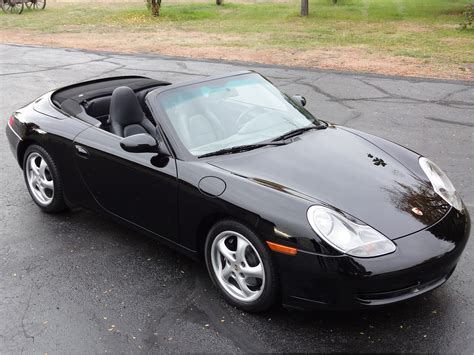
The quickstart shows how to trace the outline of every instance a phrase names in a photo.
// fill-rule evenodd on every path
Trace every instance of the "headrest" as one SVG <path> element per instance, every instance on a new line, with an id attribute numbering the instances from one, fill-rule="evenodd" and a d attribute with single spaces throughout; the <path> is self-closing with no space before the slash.
<path id="1" fill-rule="evenodd" d="M 136 123 L 140 123 L 144 118 L 144 114 L 135 93 L 131 88 L 124 86 L 114 89 L 112 94 L 110 106 L 110 112 L 111 120 L 122 125 L 127 125 Z"/>

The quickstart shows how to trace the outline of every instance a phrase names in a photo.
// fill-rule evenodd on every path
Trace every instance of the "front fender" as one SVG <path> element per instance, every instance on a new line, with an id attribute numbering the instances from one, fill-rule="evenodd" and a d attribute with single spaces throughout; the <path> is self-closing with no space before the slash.
<path id="1" fill-rule="evenodd" d="M 237 175 L 203 162 L 177 161 L 179 188 L 179 206 L 180 242 L 188 248 L 198 251 L 202 243 L 201 239 L 207 235 L 208 227 L 203 231 L 203 220 L 205 226 L 210 227 L 218 219 L 231 218 L 239 221 L 254 229 L 264 241 L 270 241 L 310 252 L 328 255 L 340 254 L 332 248 L 326 246 L 312 229 L 306 217 L 307 209 L 315 202 L 289 192 L 272 187 L 260 182 Z M 216 177 L 224 181 L 226 186 L 225 191 L 217 197 L 210 196 L 199 189 L 199 181 L 206 176 Z"/>

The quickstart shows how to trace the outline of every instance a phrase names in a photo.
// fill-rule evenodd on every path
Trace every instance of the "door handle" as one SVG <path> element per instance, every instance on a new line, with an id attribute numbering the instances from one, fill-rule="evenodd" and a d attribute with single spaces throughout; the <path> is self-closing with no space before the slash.
<path id="1" fill-rule="evenodd" d="M 77 155 L 83 158 L 87 159 L 89 156 L 89 152 L 83 147 L 79 145 L 75 145 L 75 147 Z"/>

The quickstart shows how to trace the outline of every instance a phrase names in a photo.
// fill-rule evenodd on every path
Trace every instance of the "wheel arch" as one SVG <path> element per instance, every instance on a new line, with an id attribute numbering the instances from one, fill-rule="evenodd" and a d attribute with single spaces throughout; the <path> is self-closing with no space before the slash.
<path id="1" fill-rule="evenodd" d="M 217 223 L 222 220 L 229 219 L 233 219 L 227 214 L 218 212 L 208 215 L 202 219 L 197 228 L 197 233 L 196 231 L 197 236 L 198 258 L 203 261 L 204 258 L 204 249 L 207 236 L 212 227 Z"/>
<path id="2" fill-rule="evenodd" d="M 21 141 L 20 142 L 17 149 L 17 157 L 18 165 L 19 163 L 21 169 L 23 169 L 25 154 L 28 147 L 34 144 L 37 145 L 42 146 L 41 143 L 33 139 L 29 138 Z"/>
<path id="3" fill-rule="evenodd" d="M 234 221 L 243 225 L 251 229 L 259 236 L 258 226 L 259 222 L 258 220 L 253 220 L 251 221 L 246 218 L 241 218 L 227 213 L 217 212 L 208 215 L 202 219 L 198 226 L 196 236 L 197 236 L 198 258 L 203 261 L 204 257 L 204 251 L 206 239 L 209 232 L 214 225 L 221 221 L 228 220 Z"/>

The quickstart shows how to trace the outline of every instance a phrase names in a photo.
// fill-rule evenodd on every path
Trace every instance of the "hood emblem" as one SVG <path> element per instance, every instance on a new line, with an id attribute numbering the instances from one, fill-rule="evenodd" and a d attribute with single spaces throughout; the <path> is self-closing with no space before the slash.
<path id="1" fill-rule="evenodd" d="M 418 208 L 417 207 L 413 207 L 411 210 L 413 213 L 419 216 L 423 216 L 423 212 Z"/>
<path id="2" fill-rule="evenodd" d="M 386 163 L 385 163 L 383 159 L 376 157 L 375 157 L 371 154 L 369 153 L 367 154 L 368 158 L 372 159 L 372 163 L 376 166 L 380 166 L 384 167 L 388 164 Z"/>

